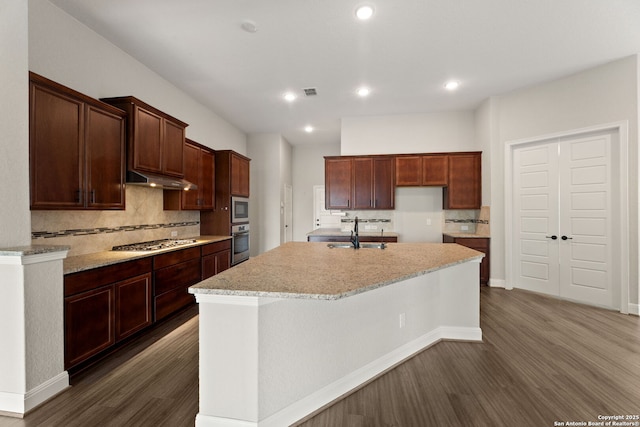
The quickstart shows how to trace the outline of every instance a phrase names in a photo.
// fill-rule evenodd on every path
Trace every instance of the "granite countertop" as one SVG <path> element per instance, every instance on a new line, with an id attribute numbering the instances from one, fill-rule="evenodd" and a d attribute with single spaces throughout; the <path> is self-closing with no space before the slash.
<path id="1" fill-rule="evenodd" d="M 329 248 L 326 243 L 289 242 L 240 264 L 189 288 L 190 293 L 282 298 L 297 298 L 333 300 L 343 298 L 475 259 L 481 259 L 484 255 L 480 252 L 455 244 L 429 243 L 388 243 L 385 250 L 368 248 L 356 250 L 348 248 Z"/>
<path id="2" fill-rule="evenodd" d="M 490 234 L 478 233 L 473 233 L 453 232 L 443 232 L 443 235 L 449 236 L 455 238 L 490 238 Z"/>
<path id="3" fill-rule="evenodd" d="M 14 247 L 0 248 L 0 256 L 27 256 L 50 253 L 62 252 L 70 250 L 70 246 L 54 245 L 31 245 L 29 246 L 22 246 Z"/>
<path id="4" fill-rule="evenodd" d="M 309 236 L 319 236 L 336 237 L 334 236 L 343 237 L 349 237 L 352 233 L 349 231 L 343 231 L 339 228 L 320 228 L 306 234 Z M 380 237 L 382 229 L 375 231 L 359 231 L 359 236 L 374 237 Z M 398 233 L 384 231 L 383 236 L 390 237 L 399 237 Z"/>
<path id="5" fill-rule="evenodd" d="M 188 237 L 183 239 L 196 239 L 196 242 L 175 247 L 165 249 L 149 251 L 105 251 L 88 254 L 69 257 L 63 260 L 63 268 L 64 274 L 68 274 L 92 269 L 151 256 L 173 251 L 220 241 L 231 239 L 231 236 L 210 236 L 206 236 Z"/>

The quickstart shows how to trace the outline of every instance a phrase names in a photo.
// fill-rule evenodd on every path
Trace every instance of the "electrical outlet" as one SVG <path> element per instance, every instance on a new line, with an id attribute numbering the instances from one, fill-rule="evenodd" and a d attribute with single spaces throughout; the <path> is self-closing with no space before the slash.
<path id="1" fill-rule="evenodd" d="M 171 231 L 171 237 L 177 237 L 178 233 L 177 231 Z"/>
<path id="2" fill-rule="evenodd" d="M 399 316 L 399 328 L 403 328 L 405 326 L 406 322 L 406 317 L 405 313 L 401 313 Z"/>
<path id="3" fill-rule="evenodd" d="M 427 226 L 431 226 L 432 224 L 431 218 L 427 218 L 426 223 Z"/>
<path id="4" fill-rule="evenodd" d="M 469 226 L 467 225 L 461 225 L 461 231 L 467 231 L 469 230 Z"/>

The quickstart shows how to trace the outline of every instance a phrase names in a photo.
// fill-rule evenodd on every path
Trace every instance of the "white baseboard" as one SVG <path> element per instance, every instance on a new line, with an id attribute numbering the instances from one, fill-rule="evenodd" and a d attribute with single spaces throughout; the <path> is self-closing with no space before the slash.
<path id="1" fill-rule="evenodd" d="M 453 327 L 440 327 L 410 342 L 345 376 L 304 398 L 286 407 L 265 419 L 256 423 L 197 414 L 195 427 L 279 427 L 293 424 L 361 386 L 424 349 L 442 340 L 482 341 L 482 332 L 480 328 Z"/>
<path id="2" fill-rule="evenodd" d="M 0 412 L 6 413 L 13 416 L 22 417 L 25 413 L 61 392 L 69 386 L 69 374 L 65 371 L 23 394 L 17 393 L 0 392 Z"/>
<path id="3" fill-rule="evenodd" d="M 631 314 L 636 315 L 640 315 L 640 305 L 638 304 L 633 304 L 629 303 L 628 306 L 628 313 Z"/>
<path id="4" fill-rule="evenodd" d="M 506 281 L 502 279 L 495 279 L 491 278 L 489 282 L 489 286 L 492 287 L 506 288 Z"/>

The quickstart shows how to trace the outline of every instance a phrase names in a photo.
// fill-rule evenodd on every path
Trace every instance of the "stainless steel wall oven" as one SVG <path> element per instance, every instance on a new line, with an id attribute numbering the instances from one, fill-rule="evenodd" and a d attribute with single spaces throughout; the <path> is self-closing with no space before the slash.
<path id="1" fill-rule="evenodd" d="M 231 226 L 232 246 L 232 266 L 246 260 L 249 258 L 250 240 L 249 230 L 250 230 L 249 224 L 240 224 Z"/>

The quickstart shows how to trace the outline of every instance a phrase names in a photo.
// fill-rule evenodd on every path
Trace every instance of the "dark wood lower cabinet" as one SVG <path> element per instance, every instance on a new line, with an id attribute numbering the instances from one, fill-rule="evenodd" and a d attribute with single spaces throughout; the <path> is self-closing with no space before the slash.
<path id="1" fill-rule="evenodd" d="M 65 275 L 64 280 L 65 352 L 65 369 L 77 372 L 113 350 L 121 343 L 150 327 L 155 322 L 166 318 L 195 302 L 195 297 L 187 292 L 190 286 L 229 268 L 231 259 L 231 239 L 200 246 L 188 248 L 126 262 Z"/>
<path id="2" fill-rule="evenodd" d="M 194 247 L 159 255 L 154 257 L 154 321 L 163 319 L 177 310 L 195 302 L 194 296 L 188 293 L 188 287 L 201 280 L 201 247 Z"/>
<path id="3" fill-rule="evenodd" d="M 231 240 L 226 240 L 221 242 L 216 242 L 202 247 L 202 280 L 213 276 L 229 268 L 231 264 Z"/>
<path id="4" fill-rule="evenodd" d="M 151 274 L 148 273 L 143 275 L 121 282 L 115 284 L 116 313 L 115 324 L 115 334 L 116 342 L 152 324 L 152 316 L 151 303 L 152 297 Z"/>
<path id="5" fill-rule="evenodd" d="M 464 237 L 454 237 L 447 235 L 443 235 L 443 243 L 456 243 L 484 253 L 485 255 L 481 262 L 480 269 L 480 285 L 488 285 L 490 278 L 490 238 L 480 237 L 479 238 L 473 237 L 468 238 Z"/>
<path id="6" fill-rule="evenodd" d="M 72 297 L 65 298 L 64 308 L 65 312 L 65 369 L 68 369 L 110 347 L 115 344 L 115 305 L 114 286 L 110 285 L 81 293 Z"/>

